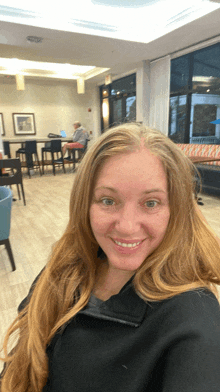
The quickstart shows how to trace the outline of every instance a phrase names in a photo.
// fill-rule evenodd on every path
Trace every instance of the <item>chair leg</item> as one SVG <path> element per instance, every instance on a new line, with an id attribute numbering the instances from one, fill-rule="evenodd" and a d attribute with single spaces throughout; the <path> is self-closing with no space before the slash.
<path id="1" fill-rule="evenodd" d="M 30 169 L 27 165 L 27 172 L 29 176 L 29 178 L 31 178 Z"/>
<path id="2" fill-rule="evenodd" d="M 24 184 L 20 183 L 22 192 L 23 200 L 25 206 L 26 204 L 25 195 L 23 185 Z"/>
<path id="3" fill-rule="evenodd" d="M 64 159 L 62 151 L 61 152 L 62 164 L 64 173 L 66 173 L 64 162 Z"/>
<path id="4" fill-rule="evenodd" d="M 42 174 L 44 174 L 44 156 L 45 152 L 42 151 Z"/>
<path id="5" fill-rule="evenodd" d="M 40 176 L 42 176 L 41 169 L 40 168 L 40 164 L 39 160 L 38 153 L 35 154 L 37 160 L 38 168 L 39 168 Z"/>
<path id="6" fill-rule="evenodd" d="M 6 248 L 8 253 L 8 257 L 9 256 L 12 267 L 12 271 L 15 271 L 16 269 L 16 268 L 13 255 L 9 239 L 7 239 L 5 243 Z"/>
<path id="7" fill-rule="evenodd" d="M 17 186 L 17 190 L 19 198 L 20 201 L 21 199 L 20 192 L 19 187 L 19 186 L 20 185 L 16 184 Z"/>
<path id="8" fill-rule="evenodd" d="M 54 158 L 54 154 L 55 153 L 51 152 L 52 158 L 53 171 L 53 175 L 55 175 L 55 165 Z"/>

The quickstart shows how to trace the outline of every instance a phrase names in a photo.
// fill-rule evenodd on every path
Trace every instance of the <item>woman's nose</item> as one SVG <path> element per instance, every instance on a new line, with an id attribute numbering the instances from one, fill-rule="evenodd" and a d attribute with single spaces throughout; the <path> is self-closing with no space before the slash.
<path id="1" fill-rule="evenodd" d="M 116 222 L 117 229 L 124 233 L 126 232 L 128 233 L 132 232 L 133 234 L 140 226 L 140 218 L 137 209 L 130 205 L 130 206 L 123 207 L 120 211 L 117 217 Z"/>

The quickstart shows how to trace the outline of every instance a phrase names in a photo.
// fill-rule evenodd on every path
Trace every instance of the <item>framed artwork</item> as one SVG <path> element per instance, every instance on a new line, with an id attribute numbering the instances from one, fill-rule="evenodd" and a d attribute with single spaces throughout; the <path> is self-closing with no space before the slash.
<path id="1" fill-rule="evenodd" d="M 1 136 L 4 136 L 5 134 L 4 123 L 3 119 L 3 115 L 4 114 L 0 113 L 0 132 Z"/>
<path id="2" fill-rule="evenodd" d="M 35 135 L 36 133 L 35 121 L 34 114 L 32 113 L 12 113 L 14 125 L 14 131 L 15 135 Z"/>

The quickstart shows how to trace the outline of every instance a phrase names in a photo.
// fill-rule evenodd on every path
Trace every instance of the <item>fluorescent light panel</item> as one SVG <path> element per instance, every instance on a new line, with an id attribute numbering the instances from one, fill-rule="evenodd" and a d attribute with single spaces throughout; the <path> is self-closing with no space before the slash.
<path id="1" fill-rule="evenodd" d="M 38 62 L 15 59 L 0 58 L 0 74 L 8 74 L 12 75 L 21 74 L 25 76 L 29 76 L 48 77 L 66 79 L 77 79 L 83 76 L 85 80 L 89 79 L 95 76 L 108 70 L 110 68 L 101 68 L 93 66 L 85 66 L 68 64 L 52 63 L 42 62 Z"/>

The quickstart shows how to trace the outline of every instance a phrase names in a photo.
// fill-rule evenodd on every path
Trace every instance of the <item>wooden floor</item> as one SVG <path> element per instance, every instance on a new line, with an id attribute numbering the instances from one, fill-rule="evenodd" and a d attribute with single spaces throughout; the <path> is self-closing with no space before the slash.
<path id="1" fill-rule="evenodd" d="M 23 201 L 18 199 L 16 186 L 13 186 L 13 193 L 17 201 L 13 202 L 11 225 L 10 239 L 17 270 L 11 273 L 11 266 L 6 251 L 2 245 L 0 248 L 0 344 L 2 344 L 2 340 L 6 330 L 17 314 L 17 308 L 22 299 L 26 296 L 31 284 L 36 276 L 44 266 L 50 253 L 52 244 L 60 238 L 68 222 L 70 194 L 75 175 L 71 170 L 70 165 L 65 175 L 60 167 L 56 172 L 56 176 L 53 176 L 51 168 L 42 178 L 37 172 L 30 179 L 24 174 L 24 186 L 27 206 L 23 206 Z M 220 199 L 215 197 L 206 196 L 202 195 L 204 206 L 200 207 L 210 225 L 220 238 Z M 0 370 L 2 365 L 0 361 Z"/>

